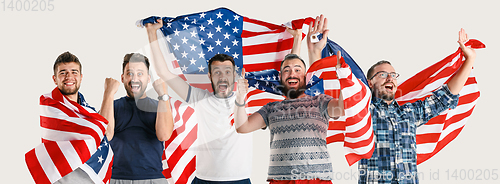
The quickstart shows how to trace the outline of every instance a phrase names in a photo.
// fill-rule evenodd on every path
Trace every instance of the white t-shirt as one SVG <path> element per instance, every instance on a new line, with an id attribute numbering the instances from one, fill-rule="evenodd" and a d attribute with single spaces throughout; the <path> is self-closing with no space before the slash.
<path id="1" fill-rule="evenodd" d="M 229 181 L 240 180 L 250 178 L 251 174 L 252 158 L 252 137 L 251 133 L 247 134 L 240 134 L 236 132 L 235 127 L 231 124 L 230 117 L 234 112 L 235 93 L 231 94 L 228 98 L 219 98 L 207 90 L 203 90 L 195 87 L 190 87 L 186 101 L 194 107 L 198 122 L 198 134 L 196 152 L 196 176 L 202 180 L 217 181 Z"/>

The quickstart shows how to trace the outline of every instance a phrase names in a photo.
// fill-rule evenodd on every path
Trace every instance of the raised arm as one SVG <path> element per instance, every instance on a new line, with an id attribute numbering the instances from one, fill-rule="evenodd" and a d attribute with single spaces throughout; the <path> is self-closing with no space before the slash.
<path id="1" fill-rule="evenodd" d="M 343 98 L 343 96 L 341 92 L 338 99 L 332 99 L 328 104 L 328 113 L 330 117 L 336 119 L 341 116 L 344 116 L 345 114 Z M 337 62 L 336 66 L 337 70 L 341 68 L 341 53 L 339 50 L 337 53 Z"/>
<path id="2" fill-rule="evenodd" d="M 156 122 L 155 126 L 157 139 L 161 141 L 165 141 L 169 140 L 173 130 L 173 119 L 171 109 L 171 107 L 168 99 L 163 99 L 158 101 L 157 114 Z M 154 81 L 153 86 L 158 95 L 159 96 L 168 95 L 168 92 L 166 83 L 161 79 L 156 79 L 158 80 Z"/>
<path id="3" fill-rule="evenodd" d="M 115 124 L 114 115 L 114 96 L 116 93 L 120 84 L 120 82 L 119 81 L 112 78 L 106 78 L 105 80 L 103 100 L 101 105 L 101 109 L 99 113 L 101 115 L 108 120 L 108 125 L 105 134 L 109 142 L 110 141 L 111 141 L 114 135 Z"/>
<path id="4" fill-rule="evenodd" d="M 310 24 L 309 29 L 307 36 L 307 43 L 309 60 L 309 64 L 311 65 L 316 61 L 321 59 L 321 54 L 323 49 L 326 45 L 327 40 L 328 38 L 328 34 L 329 32 L 327 24 L 328 24 L 327 18 L 326 18 L 322 15 L 316 17 L 314 24 Z M 315 43 L 312 42 L 311 37 L 312 36 L 317 33 L 322 33 L 323 35 L 322 39 Z"/>
<path id="5" fill-rule="evenodd" d="M 287 27 L 286 30 L 292 35 L 294 39 L 293 42 L 293 46 L 291 52 L 291 54 L 296 54 L 296 55 L 300 56 L 300 50 L 302 42 L 302 29 L 297 29 L 293 30 L 293 29 Z"/>
<path id="6" fill-rule="evenodd" d="M 248 133 L 266 127 L 265 123 L 262 117 L 259 113 L 254 113 L 248 117 L 245 107 L 246 101 L 245 103 L 245 98 L 248 91 L 248 83 L 247 79 L 239 78 L 237 84 L 237 88 L 235 104 L 234 111 L 234 120 L 237 133 Z M 245 70 L 243 67 L 242 72 L 242 76 L 245 76 Z"/>
<path id="7" fill-rule="evenodd" d="M 456 95 L 460 92 L 468 78 L 472 69 L 476 56 L 474 49 L 465 46 L 464 43 L 468 40 L 468 36 L 463 28 L 459 31 L 459 38 L 458 42 L 462 51 L 464 54 L 466 60 L 465 61 L 457 72 L 454 76 L 448 83 L 448 87 L 452 93 L 452 94 Z"/>
<path id="8" fill-rule="evenodd" d="M 156 31 L 164 25 L 161 19 L 157 19 L 157 23 L 153 24 L 150 23 L 146 24 L 146 27 L 149 40 L 153 57 L 152 60 L 156 71 L 160 78 L 164 80 L 182 99 L 186 100 L 189 88 L 188 83 L 178 76 L 173 73 L 169 70 L 160 48 L 158 41 L 157 35 Z M 174 58 L 170 58 L 170 62 L 176 59 Z M 168 48 L 167 51 L 168 53 Z"/>

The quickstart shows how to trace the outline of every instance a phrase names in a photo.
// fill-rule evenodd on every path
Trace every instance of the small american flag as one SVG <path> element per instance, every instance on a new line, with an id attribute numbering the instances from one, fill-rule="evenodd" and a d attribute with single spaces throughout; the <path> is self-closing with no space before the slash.
<path id="1" fill-rule="evenodd" d="M 39 184 L 48 184 L 53 183 L 60 179 L 74 170 L 80 168 L 88 174 L 91 180 L 95 183 L 108 183 L 111 176 L 111 169 L 113 158 L 113 153 L 108 142 L 104 134 L 108 123 L 106 119 L 97 113 L 91 108 L 79 105 L 78 103 L 71 101 L 61 94 L 57 87 L 51 93 L 40 96 L 40 106 L 41 110 L 40 119 L 40 124 L 42 128 L 42 143 L 24 155 L 26 162 L 35 182 Z M 86 104 L 82 98 L 82 104 Z"/>

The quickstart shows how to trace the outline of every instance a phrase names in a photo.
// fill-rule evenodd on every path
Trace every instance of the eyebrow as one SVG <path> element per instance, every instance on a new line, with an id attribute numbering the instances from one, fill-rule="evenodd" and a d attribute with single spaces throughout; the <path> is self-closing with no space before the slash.
<path id="1" fill-rule="evenodd" d="M 226 66 L 226 67 L 221 68 L 223 69 L 232 69 L 232 67 L 230 66 Z M 213 69 L 219 69 L 222 67 L 214 66 Z"/>
<path id="2" fill-rule="evenodd" d="M 58 73 L 60 73 L 64 71 L 66 71 L 66 69 L 62 69 L 61 71 L 60 69 Z M 71 71 L 75 71 L 79 72 L 79 70 L 77 69 L 71 69 Z"/>
<path id="3" fill-rule="evenodd" d="M 297 64 L 292 67 L 297 67 L 301 68 L 303 67 L 298 64 Z M 290 66 L 287 66 L 283 67 L 283 69 L 288 68 L 292 68 Z"/>
<path id="4" fill-rule="evenodd" d="M 125 70 L 128 72 L 133 71 L 135 70 L 129 69 Z M 137 71 L 143 72 L 145 71 L 141 69 L 137 69 Z"/>

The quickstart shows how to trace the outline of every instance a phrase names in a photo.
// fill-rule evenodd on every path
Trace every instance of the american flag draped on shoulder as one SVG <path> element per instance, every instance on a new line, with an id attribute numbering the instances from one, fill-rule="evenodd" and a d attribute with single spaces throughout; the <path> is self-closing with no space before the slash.
<path id="1" fill-rule="evenodd" d="M 192 86 L 212 91 L 210 80 L 207 76 L 208 68 L 208 60 L 216 54 L 223 53 L 234 57 L 237 72 L 241 74 L 241 68 L 245 66 L 246 72 L 258 71 L 268 69 L 278 69 L 284 56 L 290 52 L 293 45 L 293 36 L 287 32 L 285 25 L 277 25 L 245 17 L 225 8 L 219 8 L 214 10 L 192 14 L 179 16 L 174 18 L 168 17 L 150 17 L 137 22 L 137 26 L 143 26 L 148 23 L 152 23 L 161 18 L 164 26 L 159 30 L 159 43 L 163 50 L 167 49 L 170 54 L 163 53 L 171 72 L 178 74 Z M 196 137 L 196 122 L 192 125 L 188 120 L 192 113 L 192 109 L 185 104 L 172 100 L 172 107 L 176 112 L 175 116 L 181 118 L 176 118 L 173 135 L 170 140 L 166 142 L 166 149 L 164 157 L 164 175 L 168 178 L 172 177 L 175 183 L 189 183 L 195 171 L 195 157 L 193 152 L 189 151 Z M 247 98 L 252 101 L 248 103 L 247 112 L 252 113 L 268 102 L 285 99 L 280 95 L 275 95 L 251 88 Z M 315 19 L 309 18 L 290 21 L 289 25 L 294 29 L 305 27 L 302 31 L 307 33 L 308 24 Z"/>
<path id="2" fill-rule="evenodd" d="M 35 182 L 39 184 L 53 183 L 78 168 L 80 168 L 87 173 L 91 180 L 95 183 L 108 183 L 111 176 L 111 169 L 113 158 L 113 153 L 104 134 L 108 123 L 106 119 L 90 108 L 82 106 L 75 102 L 71 101 L 61 94 L 57 87 L 51 93 L 40 96 L 40 106 L 41 110 L 40 119 L 40 124 L 42 128 L 42 143 L 30 151 L 25 155 L 26 163 L 32 175 Z"/>
<path id="3" fill-rule="evenodd" d="M 471 114 L 480 95 L 475 78 L 472 72 L 460 93 L 458 104 L 456 108 L 445 111 L 425 124 L 417 128 L 416 143 L 417 141 L 417 164 L 424 162 L 436 154 L 450 142 L 456 138 L 464 126 L 468 118 Z M 398 92 L 396 95 L 396 100 L 400 105 L 406 103 L 412 102 L 423 99 L 431 95 L 431 92 L 436 90 L 449 81 L 465 60 L 460 47 L 456 52 L 452 54 L 435 64 L 425 69 L 402 83 L 398 87 Z M 486 48 L 484 44 L 477 40 L 471 39 L 465 45 L 475 49 Z"/>

